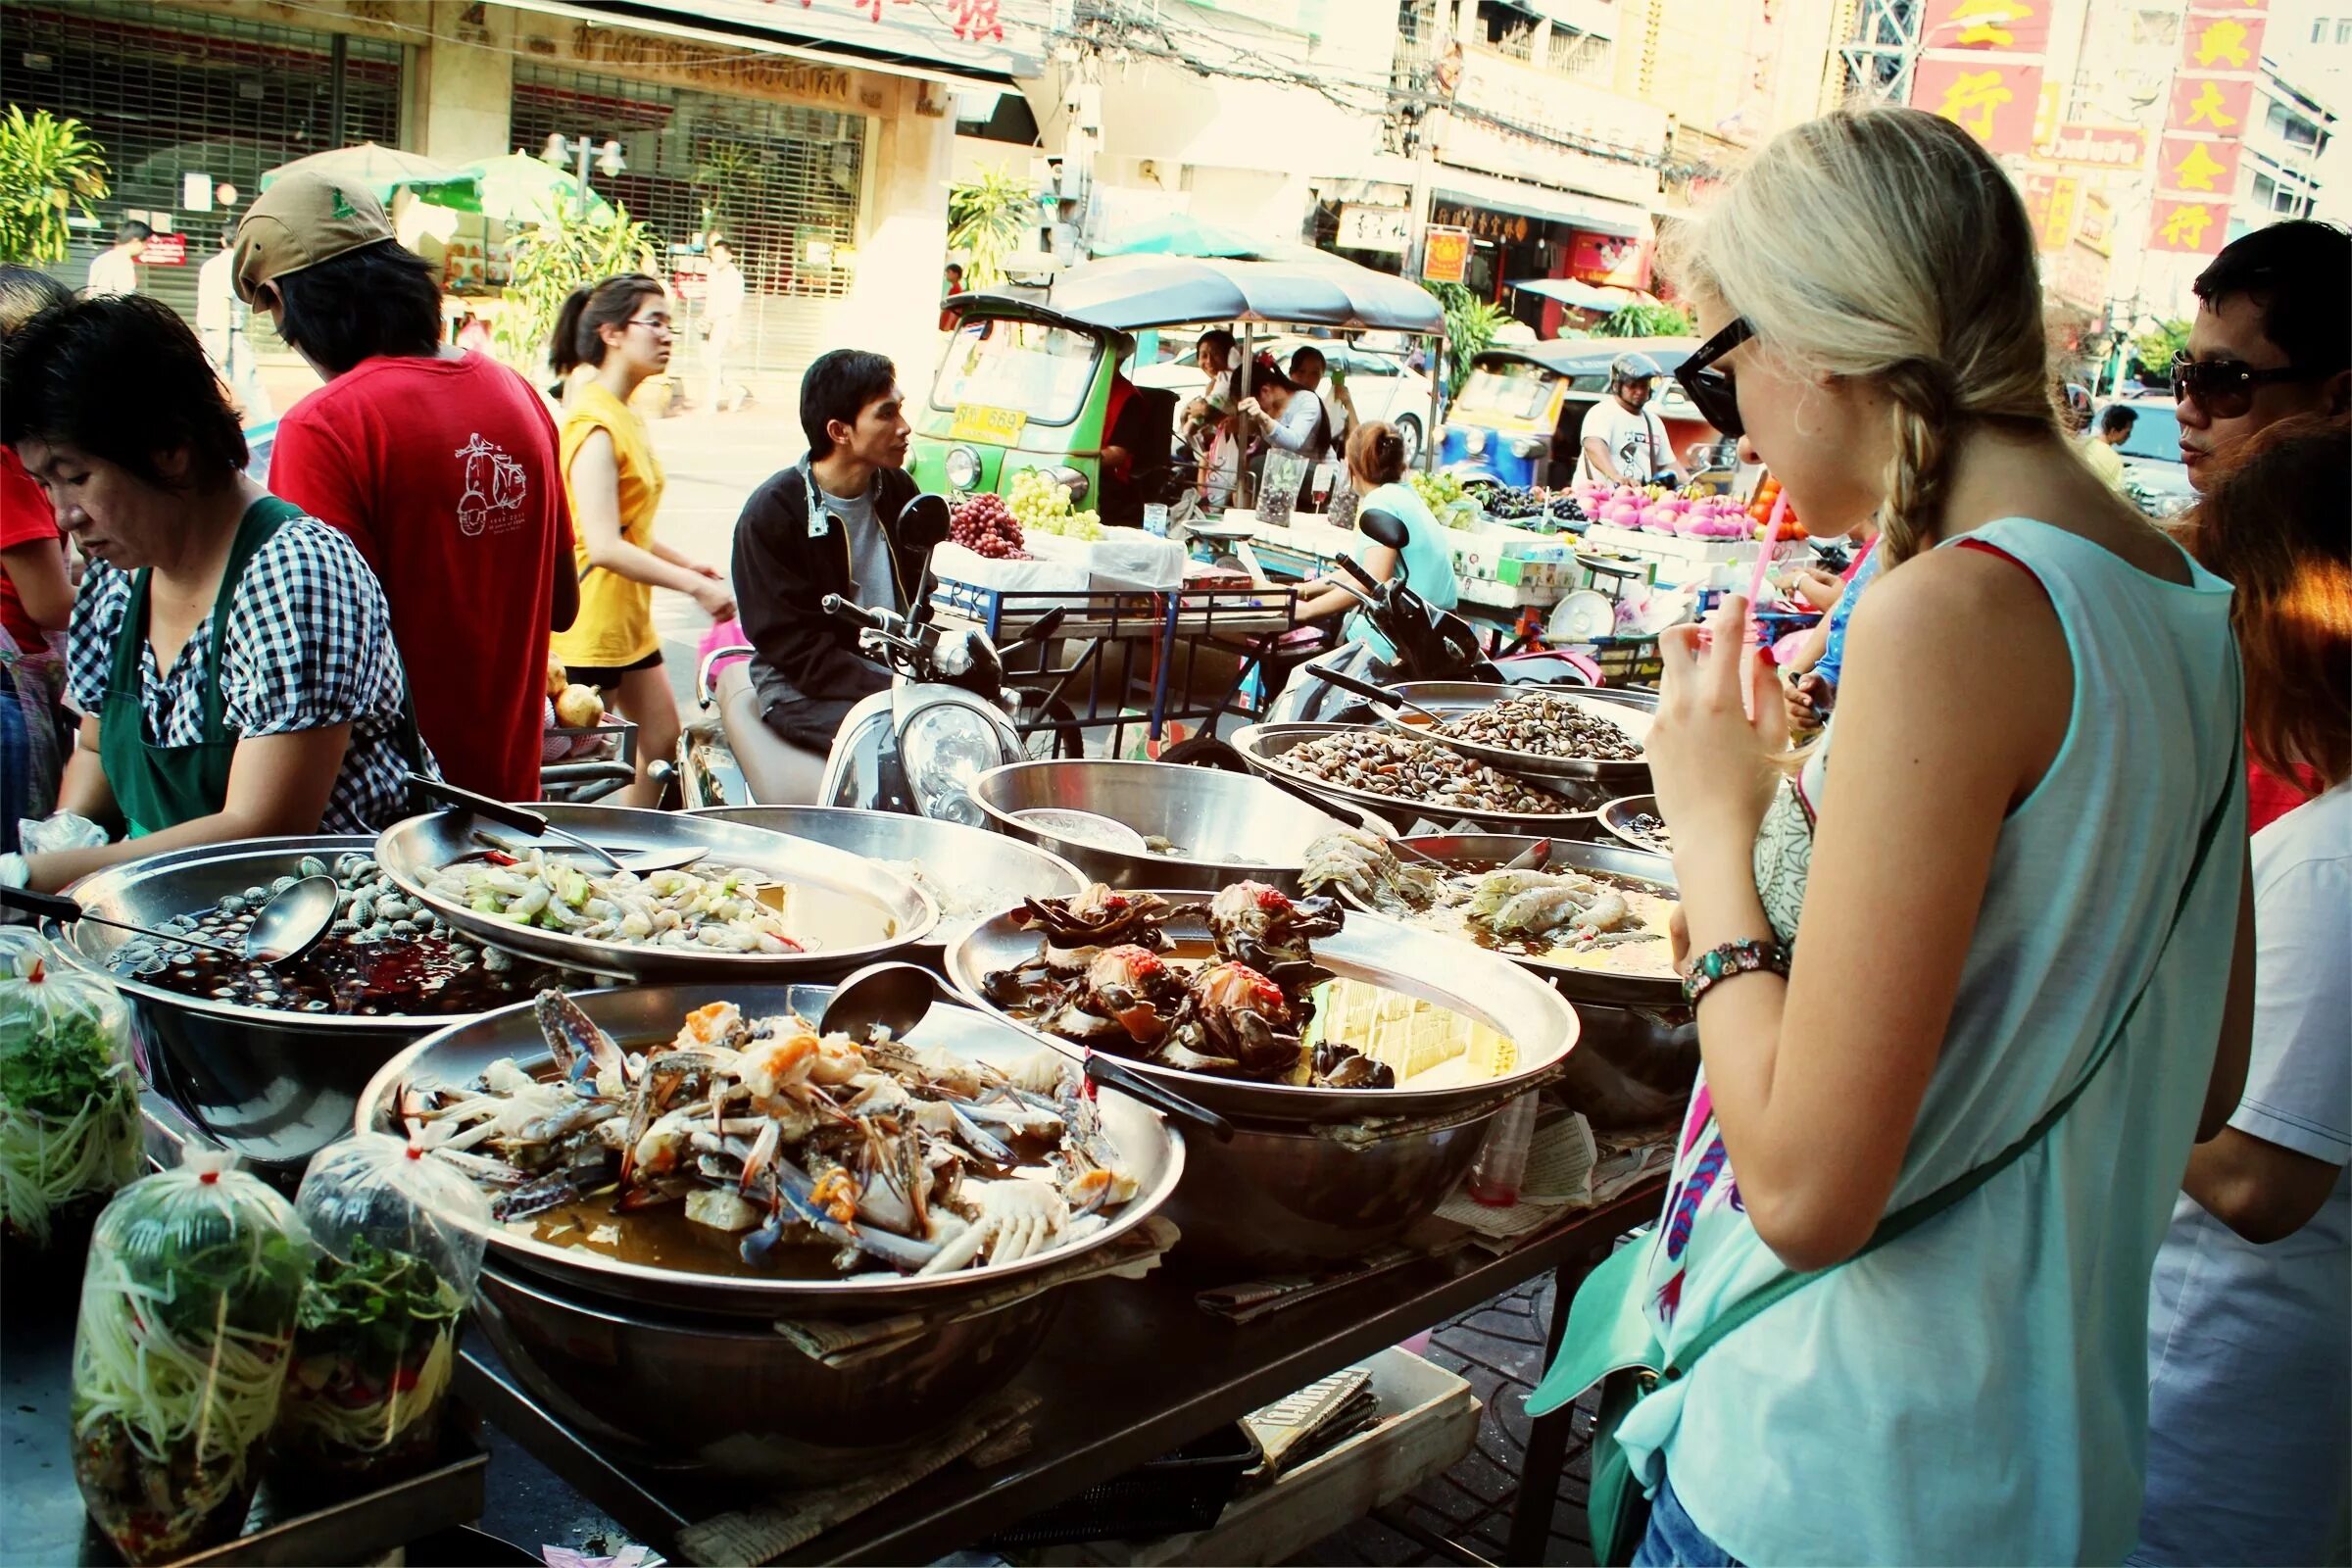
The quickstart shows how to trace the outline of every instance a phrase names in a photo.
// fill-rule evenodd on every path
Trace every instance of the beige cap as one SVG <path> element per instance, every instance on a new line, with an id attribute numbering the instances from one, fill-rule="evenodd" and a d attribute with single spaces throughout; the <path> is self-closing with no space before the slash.
<path id="1" fill-rule="evenodd" d="M 362 247 L 396 237 L 381 202 L 368 190 L 317 172 L 297 172 L 277 180 L 253 203 L 237 225 L 231 272 L 238 297 L 252 305 L 260 285 Z"/>

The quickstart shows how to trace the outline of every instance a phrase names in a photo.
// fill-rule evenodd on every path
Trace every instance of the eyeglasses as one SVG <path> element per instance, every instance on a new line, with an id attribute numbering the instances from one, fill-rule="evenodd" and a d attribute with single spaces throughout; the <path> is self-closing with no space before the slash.
<path id="1" fill-rule="evenodd" d="M 1674 370 L 1675 379 L 1698 411 L 1724 438 L 1733 439 L 1745 434 L 1737 400 L 1734 371 L 1715 368 L 1713 364 L 1755 335 L 1753 327 L 1742 318 L 1737 318 L 1711 337 Z"/>
<path id="2" fill-rule="evenodd" d="M 2176 403 L 2192 399 L 2209 417 L 2230 420 L 2249 413 L 2257 387 L 2270 383 L 2313 379 L 2312 372 L 2291 367 L 2257 369 L 2234 360 L 2197 361 L 2184 354 L 2177 354 L 2170 367 Z"/>
<path id="3" fill-rule="evenodd" d="M 625 324 L 633 326 L 643 326 L 658 336 L 664 337 L 673 335 L 674 325 L 670 318 L 664 317 L 656 318 L 633 318 Z"/>

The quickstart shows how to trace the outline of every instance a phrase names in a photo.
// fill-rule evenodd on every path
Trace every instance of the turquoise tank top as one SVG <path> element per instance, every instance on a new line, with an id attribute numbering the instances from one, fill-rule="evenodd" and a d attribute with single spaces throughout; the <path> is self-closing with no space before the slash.
<path id="1" fill-rule="evenodd" d="M 1447 532 L 1408 483 L 1395 482 L 1374 487 L 1358 503 L 1358 516 L 1369 511 L 1386 511 L 1407 525 L 1408 539 L 1400 557 L 1410 587 L 1435 610 L 1451 610 L 1458 604 L 1459 590 L 1453 568 Z M 1396 661 L 1396 651 L 1360 610 L 1350 611 L 1343 625 L 1347 639 L 1367 644 L 1384 663 Z M 1371 548 L 1368 539 L 1348 553 L 1360 563 L 1365 549 Z"/>
<path id="2" fill-rule="evenodd" d="M 1762 1563 L 2118 1561 L 2133 1547 L 2143 1484 L 2148 1278 L 2189 1152 L 2213 1060 L 2231 956 L 2244 844 L 2242 781 L 2161 967 L 2111 1061 L 2039 1146 L 1928 1225 L 1780 1302 L 1716 1346 L 1688 1376 L 1638 1404 L 1618 1434 L 1650 1488 L 1667 1474 L 1694 1522 L 1738 1560 Z M 2204 818 L 2230 778 L 2242 700 L 2227 584 L 2193 564 L 2186 587 L 2142 574 L 2096 545 L 2039 521 L 2007 517 L 1969 535 L 2013 556 L 2044 585 L 2062 624 L 2075 669 L 2071 724 L 2046 777 L 2004 822 L 1949 1027 L 1888 1208 L 1922 1197 L 2002 1151 L 2067 1091 L 2151 966 Z M 1749 1225 L 1701 1076 L 1683 1129 L 1664 1215 L 1649 1240 L 1649 1309 L 1670 1353 L 1782 1266 Z M 1768 814 L 1755 851 L 1758 889 L 1777 927 L 1796 941 L 1814 810 L 1835 753 L 1836 723 Z M 1846 954 L 1856 985 L 1900 983 Z"/>

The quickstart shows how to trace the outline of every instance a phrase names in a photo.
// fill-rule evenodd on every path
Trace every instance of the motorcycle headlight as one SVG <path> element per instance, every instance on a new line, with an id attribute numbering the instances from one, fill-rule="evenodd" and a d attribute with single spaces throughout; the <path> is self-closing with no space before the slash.
<path id="1" fill-rule="evenodd" d="M 1088 476 L 1074 467 L 1065 466 L 1053 468 L 1049 476 L 1054 483 L 1063 487 L 1068 491 L 1070 503 L 1074 508 L 1083 504 L 1091 487 Z"/>
<path id="2" fill-rule="evenodd" d="M 981 774 L 1001 762 L 999 734 L 979 713 L 952 703 L 939 703 L 923 709 L 909 719 L 902 739 L 903 764 L 919 811 L 926 817 L 985 827 L 987 818 L 969 793 L 969 786 Z"/>
<path id="3" fill-rule="evenodd" d="M 1465 433 L 1464 444 L 1466 452 L 1473 456 L 1484 455 L 1489 442 L 1489 432 L 1482 428 L 1472 428 Z"/>
<path id="4" fill-rule="evenodd" d="M 944 461 L 944 476 L 950 487 L 958 490 L 970 490 L 977 482 L 983 469 L 979 455 L 969 448 L 961 446 L 950 449 Z"/>
<path id="5" fill-rule="evenodd" d="M 1544 451 L 1549 443 L 1540 437 L 1529 436 L 1516 439 L 1510 444 L 1513 455 L 1523 458 L 1531 458 Z"/>

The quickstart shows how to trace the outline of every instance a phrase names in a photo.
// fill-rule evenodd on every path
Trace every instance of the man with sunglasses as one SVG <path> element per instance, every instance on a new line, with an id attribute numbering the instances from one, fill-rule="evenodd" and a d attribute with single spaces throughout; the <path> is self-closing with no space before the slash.
<path id="1" fill-rule="evenodd" d="M 1647 407 L 1657 387 L 1660 371 L 1645 355 L 1626 354 L 1611 363 L 1609 390 L 1586 415 L 1578 433 L 1582 455 L 1577 479 L 1638 486 L 1649 483 L 1656 474 L 1671 473 L 1677 485 L 1689 483 L 1689 475 L 1676 461 L 1662 420 Z"/>
<path id="2" fill-rule="evenodd" d="M 2191 286 L 2200 303 L 2186 350 L 2172 363 L 2182 457 L 2192 487 L 2204 491 L 2225 449 L 2279 419 L 2298 414 L 2344 412 L 2352 389 L 2352 236 L 2331 224 L 2299 220 L 2257 229 L 2225 247 Z"/>

